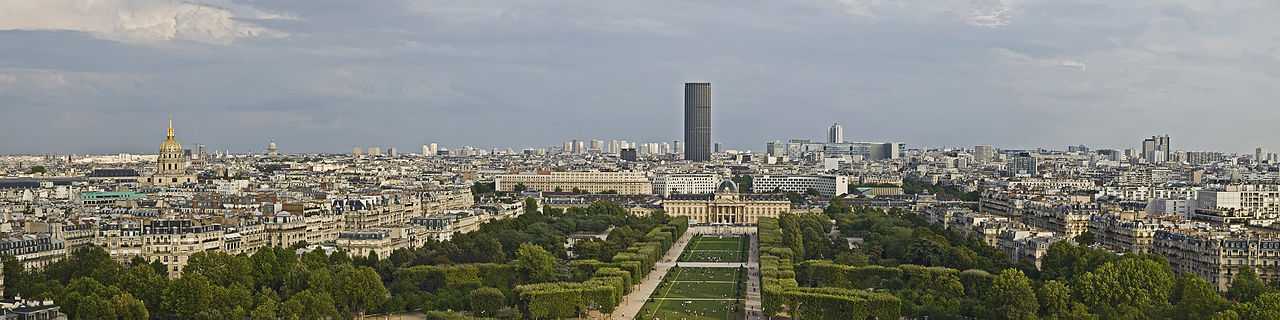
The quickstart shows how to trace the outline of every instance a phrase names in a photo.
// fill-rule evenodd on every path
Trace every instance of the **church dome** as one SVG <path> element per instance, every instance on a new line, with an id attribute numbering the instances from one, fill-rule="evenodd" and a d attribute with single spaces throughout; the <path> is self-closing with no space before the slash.
<path id="1" fill-rule="evenodd" d="M 164 141 L 161 146 L 160 151 L 161 154 L 172 153 L 179 153 L 179 154 L 183 152 L 182 148 L 179 142 L 173 138 L 169 138 Z"/>
<path id="2" fill-rule="evenodd" d="M 736 183 L 731 180 L 724 180 L 717 186 L 716 191 L 718 193 L 738 193 L 739 189 Z"/>

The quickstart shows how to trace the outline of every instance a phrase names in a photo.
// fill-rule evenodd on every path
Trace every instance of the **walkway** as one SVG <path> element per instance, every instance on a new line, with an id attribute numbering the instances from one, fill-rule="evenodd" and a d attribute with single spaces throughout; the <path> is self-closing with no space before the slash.
<path id="1" fill-rule="evenodd" d="M 634 287 L 632 291 L 623 298 L 623 303 L 615 310 L 612 319 L 630 319 L 639 313 L 644 304 L 670 269 L 675 266 L 676 262 L 693 235 L 697 233 L 694 229 L 696 227 L 690 227 L 685 233 L 673 246 L 660 261 L 655 264 L 655 269 L 642 279 L 638 286 Z"/>
<path id="2" fill-rule="evenodd" d="M 746 298 L 744 310 L 745 318 L 747 320 L 761 319 L 761 312 L 762 311 L 760 274 L 758 239 L 756 233 L 750 233 L 749 238 L 750 250 L 748 256 L 748 260 Z"/>

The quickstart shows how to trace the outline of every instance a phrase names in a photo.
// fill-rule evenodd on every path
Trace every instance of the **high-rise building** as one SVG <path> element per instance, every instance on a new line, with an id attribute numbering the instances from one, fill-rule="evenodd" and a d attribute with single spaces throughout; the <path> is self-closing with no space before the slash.
<path id="1" fill-rule="evenodd" d="M 353 154 L 354 156 L 358 156 L 362 155 L 362 148 L 356 147 L 354 148 L 353 149 Z"/>
<path id="2" fill-rule="evenodd" d="M 843 142 L 843 130 L 841 126 L 837 124 L 834 124 L 828 129 L 827 142 L 832 143 L 839 143 Z"/>
<path id="3" fill-rule="evenodd" d="M 431 155 L 430 148 L 428 145 L 423 145 L 422 148 L 422 155 L 426 156 Z"/>
<path id="4" fill-rule="evenodd" d="M 684 153 L 687 160 L 698 162 L 710 161 L 711 145 L 711 83 L 685 83 L 685 119 L 684 134 L 685 148 Z"/>
<path id="5" fill-rule="evenodd" d="M 1023 152 L 1013 158 L 1009 170 L 1012 175 L 1025 175 L 1036 176 L 1038 173 L 1038 165 L 1037 158 L 1027 152 Z"/>
<path id="6" fill-rule="evenodd" d="M 628 161 L 637 161 L 637 150 L 634 148 L 624 148 L 620 150 L 620 159 Z"/>
<path id="7" fill-rule="evenodd" d="M 676 153 L 682 153 L 684 150 L 684 143 L 680 140 L 675 140 L 673 143 L 673 151 Z"/>
<path id="8" fill-rule="evenodd" d="M 724 152 L 722 146 L 723 145 L 719 142 L 715 142 L 717 143 L 714 143 L 714 152 Z"/>
<path id="9" fill-rule="evenodd" d="M 995 148 L 990 145 L 978 145 L 974 147 L 974 153 L 975 161 L 979 163 L 985 163 L 989 162 L 994 161 L 995 157 Z"/>
<path id="10" fill-rule="evenodd" d="M 435 155 L 438 154 L 438 144 L 436 143 L 431 143 L 430 146 L 430 153 L 431 155 Z"/>
<path id="11" fill-rule="evenodd" d="M 1144 140 L 1142 144 L 1142 157 L 1147 160 L 1147 162 L 1156 164 L 1161 163 L 1170 158 L 1171 154 L 1171 150 L 1170 139 L 1168 135 L 1154 137 Z M 1156 162 L 1151 155 L 1153 151 L 1161 154 Z"/>
<path id="12" fill-rule="evenodd" d="M 372 156 L 380 156 L 382 155 L 382 151 L 380 147 L 369 147 L 368 149 L 367 147 L 368 154 Z"/>
<path id="13" fill-rule="evenodd" d="M 394 147 L 389 147 L 388 150 L 388 155 L 393 157 L 396 156 L 397 156 L 397 149 Z"/>
<path id="14" fill-rule="evenodd" d="M 1258 147 L 1255 152 L 1255 162 L 1258 163 L 1268 162 L 1271 159 L 1268 159 L 1270 155 L 1268 148 L 1264 147 Z"/>

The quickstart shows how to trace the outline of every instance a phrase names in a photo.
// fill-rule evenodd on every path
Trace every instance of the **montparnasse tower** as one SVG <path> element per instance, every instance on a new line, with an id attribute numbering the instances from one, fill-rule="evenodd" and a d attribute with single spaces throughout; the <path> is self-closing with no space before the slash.
<path id="1" fill-rule="evenodd" d="M 156 173 L 160 175 L 178 175 L 186 173 L 186 160 L 183 154 L 183 150 L 179 142 L 175 139 L 172 118 L 170 118 L 169 126 L 166 139 L 161 145 L 157 161 L 157 169 Z"/>

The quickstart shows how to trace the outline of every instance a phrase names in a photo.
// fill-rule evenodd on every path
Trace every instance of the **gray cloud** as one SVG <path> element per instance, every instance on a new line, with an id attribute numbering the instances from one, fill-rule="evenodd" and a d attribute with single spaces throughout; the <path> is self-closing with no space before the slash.
<path id="1" fill-rule="evenodd" d="M 450 147 L 541 147 L 572 139 L 664 141 L 680 139 L 682 81 L 712 81 L 714 89 L 714 138 L 733 148 L 758 150 L 773 139 L 818 138 L 830 122 L 841 122 L 850 139 L 901 141 L 913 146 L 993 144 L 1007 147 L 1060 146 L 1083 143 L 1098 147 L 1131 147 L 1145 135 L 1173 134 L 1176 149 L 1244 151 L 1277 138 L 1270 126 L 1280 54 L 1280 39 L 1271 31 L 1280 3 L 1252 2 L 1052 0 L 890 1 L 650 1 L 631 3 L 564 1 L 357 1 L 319 0 L 247 1 L 1 1 L 0 25 L 0 153 L 153 152 L 171 112 L 183 143 L 204 143 L 216 149 L 261 150 L 274 138 L 286 152 L 345 152 L 356 146 L 395 146 L 407 151 L 434 141 Z"/>

